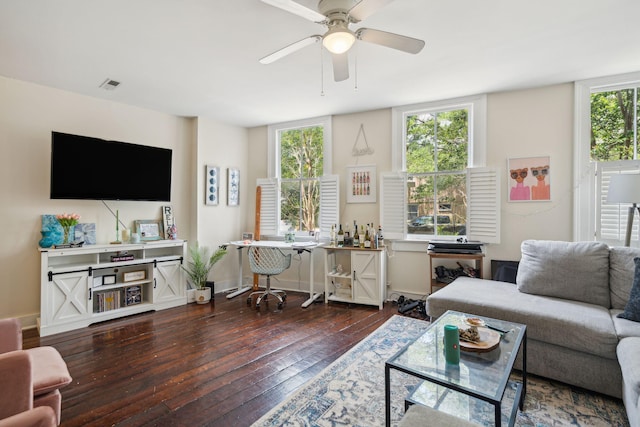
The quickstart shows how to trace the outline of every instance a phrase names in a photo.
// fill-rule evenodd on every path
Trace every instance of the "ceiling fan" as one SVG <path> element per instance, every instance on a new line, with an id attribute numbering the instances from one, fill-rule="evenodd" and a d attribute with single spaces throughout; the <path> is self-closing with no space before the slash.
<path id="1" fill-rule="evenodd" d="M 414 54 L 419 53 L 425 45 L 425 41 L 393 33 L 367 28 L 360 28 L 352 31 L 348 25 L 360 22 L 394 0 L 322 0 L 318 1 L 318 11 L 310 9 L 292 0 L 261 0 L 267 4 L 276 7 L 327 27 L 327 31 L 322 35 L 313 35 L 300 40 L 262 58 L 258 61 L 263 64 L 269 64 L 307 46 L 322 40 L 323 45 L 332 55 L 334 81 L 342 81 L 349 78 L 348 52 L 357 39 L 365 42 L 372 43 Z"/>

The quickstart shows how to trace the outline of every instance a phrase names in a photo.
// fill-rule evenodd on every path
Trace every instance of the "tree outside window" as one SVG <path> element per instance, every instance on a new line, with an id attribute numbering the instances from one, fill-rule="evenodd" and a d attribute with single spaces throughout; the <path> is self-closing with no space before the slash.
<path id="1" fill-rule="evenodd" d="M 590 145 L 591 161 L 613 161 L 638 159 L 638 126 L 640 118 L 640 108 L 638 100 L 638 87 L 591 93 L 591 138 Z"/>
<path id="2" fill-rule="evenodd" d="M 405 164 L 408 175 L 407 184 L 408 197 L 407 220 L 409 234 L 450 235 L 466 234 L 467 201 L 466 186 L 466 170 L 468 163 L 469 130 L 467 109 L 421 112 L 406 116 Z"/>
<path id="3" fill-rule="evenodd" d="M 319 180 L 323 173 L 323 158 L 324 129 L 321 125 L 301 128 L 282 130 L 278 132 L 280 155 L 281 199 L 280 234 L 292 229 L 298 232 L 307 232 L 319 229 L 320 193 Z"/>

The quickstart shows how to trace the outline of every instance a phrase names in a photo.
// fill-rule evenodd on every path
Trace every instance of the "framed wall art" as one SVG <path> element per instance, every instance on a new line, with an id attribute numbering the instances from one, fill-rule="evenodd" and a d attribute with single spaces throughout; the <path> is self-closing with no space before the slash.
<path id="1" fill-rule="evenodd" d="M 346 199 L 347 203 L 375 203 L 377 198 L 376 193 L 376 165 L 364 165 L 362 166 L 347 166 L 347 173 L 346 184 L 347 188 L 346 195 Z"/>
<path id="2" fill-rule="evenodd" d="M 540 156 L 538 157 L 514 158 L 508 159 L 508 165 L 507 169 L 508 175 L 508 202 L 551 201 L 551 189 L 550 156 Z"/>
<path id="3" fill-rule="evenodd" d="M 147 241 L 160 240 L 163 238 L 162 229 L 162 220 L 135 220 L 136 231 L 139 235 L 141 241 Z"/>
<path id="4" fill-rule="evenodd" d="M 239 169 L 235 168 L 227 168 L 227 183 L 228 187 L 227 194 L 227 206 L 238 206 L 239 204 L 240 173 Z"/>
<path id="5" fill-rule="evenodd" d="M 220 171 L 219 167 L 208 165 L 205 168 L 205 205 L 219 205 L 219 179 Z"/>

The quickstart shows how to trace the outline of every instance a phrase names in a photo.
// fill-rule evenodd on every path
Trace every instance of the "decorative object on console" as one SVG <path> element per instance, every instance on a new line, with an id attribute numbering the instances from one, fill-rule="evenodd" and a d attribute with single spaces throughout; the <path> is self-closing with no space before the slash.
<path id="1" fill-rule="evenodd" d="M 69 244 L 71 240 L 69 240 L 71 228 L 78 224 L 78 220 L 80 219 L 80 215 L 74 213 L 70 214 L 64 213 L 62 214 L 56 215 L 56 218 L 63 230 L 63 244 Z"/>
<path id="2" fill-rule="evenodd" d="M 550 201 L 550 158 L 549 156 L 541 156 L 539 157 L 516 158 L 508 159 L 508 165 L 507 170 L 509 175 L 508 179 L 511 184 L 509 188 L 508 201 Z"/>
<path id="3" fill-rule="evenodd" d="M 240 175 L 239 169 L 235 168 L 227 168 L 227 182 L 228 186 L 227 203 L 228 206 L 238 206 L 239 204 Z"/>
<path id="4" fill-rule="evenodd" d="M 172 240 L 177 239 L 177 228 L 175 224 L 175 220 L 171 206 L 163 206 L 162 208 L 163 220 L 163 224 L 165 239 Z"/>
<path id="5" fill-rule="evenodd" d="M 145 241 L 162 240 L 161 231 L 161 220 L 135 220 L 136 230 L 140 237 L 140 240 Z"/>
<path id="6" fill-rule="evenodd" d="M 365 165 L 363 166 L 347 166 L 347 203 L 376 203 L 376 184 L 377 180 L 376 175 L 376 165 Z"/>
<path id="7" fill-rule="evenodd" d="M 627 303 L 623 312 L 618 314 L 617 317 L 637 322 L 640 322 L 640 258 L 634 258 L 635 270 L 632 288 L 630 294 L 629 299 Z"/>
<path id="8" fill-rule="evenodd" d="M 120 244 L 123 242 L 120 240 L 119 225 L 120 222 L 119 217 L 119 210 L 116 210 L 116 216 L 115 214 L 116 220 L 116 240 L 109 243 L 114 244 Z"/>
<path id="9" fill-rule="evenodd" d="M 620 174 L 616 175 L 612 175 L 607 193 L 607 203 L 616 203 L 633 204 L 628 209 L 628 213 L 625 240 L 625 246 L 629 247 L 630 243 L 634 217 L 636 208 L 638 210 L 637 202 L 640 202 L 640 174 Z"/>
<path id="10" fill-rule="evenodd" d="M 78 223 L 74 228 L 74 236 L 76 241 L 83 241 L 87 245 L 96 245 L 96 223 Z"/>
<path id="11" fill-rule="evenodd" d="M 125 272 L 123 275 L 123 281 L 126 282 L 141 280 L 144 280 L 146 277 L 146 270 L 138 270 L 140 271 L 135 271 Z"/>
<path id="12" fill-rule="evenodd" d="M 206 287 L 207 278 L 210 272 L 216 263 L 226 255 L 227 251 L 225 246 L 219 247 L 213 254 L 209 255 L 209 248 L 200 245 L 197 241 L 188 251 L 190 258 L 185 267 L 183 264 L 182 268 L 187 274 L 191 283 L 196 289 L 196 302 L 202 304 L 210 301 L 211 297 L 211 288 Z"/>
<path id="13" fill-rule="evenodd" d="M 116 283 L 116 276 L 117 275 L 113 274 L 102 275 L 102 281 L 101 285 L 112 285 Z"/>
<path id="14" fill-rule="evenodd" d="M 46 233 L 48 238 L 46 243 L 51 239 L 51 244 L 47 246 L 40 246 L 43 247 L 50 247 L 56 244 L 62 244 L 63 240 L 63 228 L 57 220 L 56 215 L 48 214 L 44 214 L 42 217 L 42 231 Z"/>
<path id="15" fill-rule="evenodd" d="M 219 174 L 220 176 L 219 168 L 211 165 L 207 165 L 205 171 L 205 205 L 219 205 Z"/>

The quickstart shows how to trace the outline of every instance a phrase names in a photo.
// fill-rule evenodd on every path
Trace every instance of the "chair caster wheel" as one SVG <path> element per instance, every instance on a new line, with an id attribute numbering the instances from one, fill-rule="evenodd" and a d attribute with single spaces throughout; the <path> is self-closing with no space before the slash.
<path id="1" fill-rule="evenodd" d="M 252 298 L 250 297 L 248 297 L 246 302 L 248 303 L 246 304 L 250 306 L 251 304 Z"/>
<path id="2" fill-rule="evenodd" d="M 255 310 L 259 310 L 260 308 L 260 304 L 256 304 L 255 308 L 257 309 Z"/>
<path id="3" fill-rule="evenodd" d="M 277 305 L 277 309 L 280 310 L 283 308 L 283 303 L 279 302 Z"/>
<path id="4" fill-rule="evenodd" d="M 286 301 L 286 295 L 283 295 L 282 298 L 283 301 Z"/>

